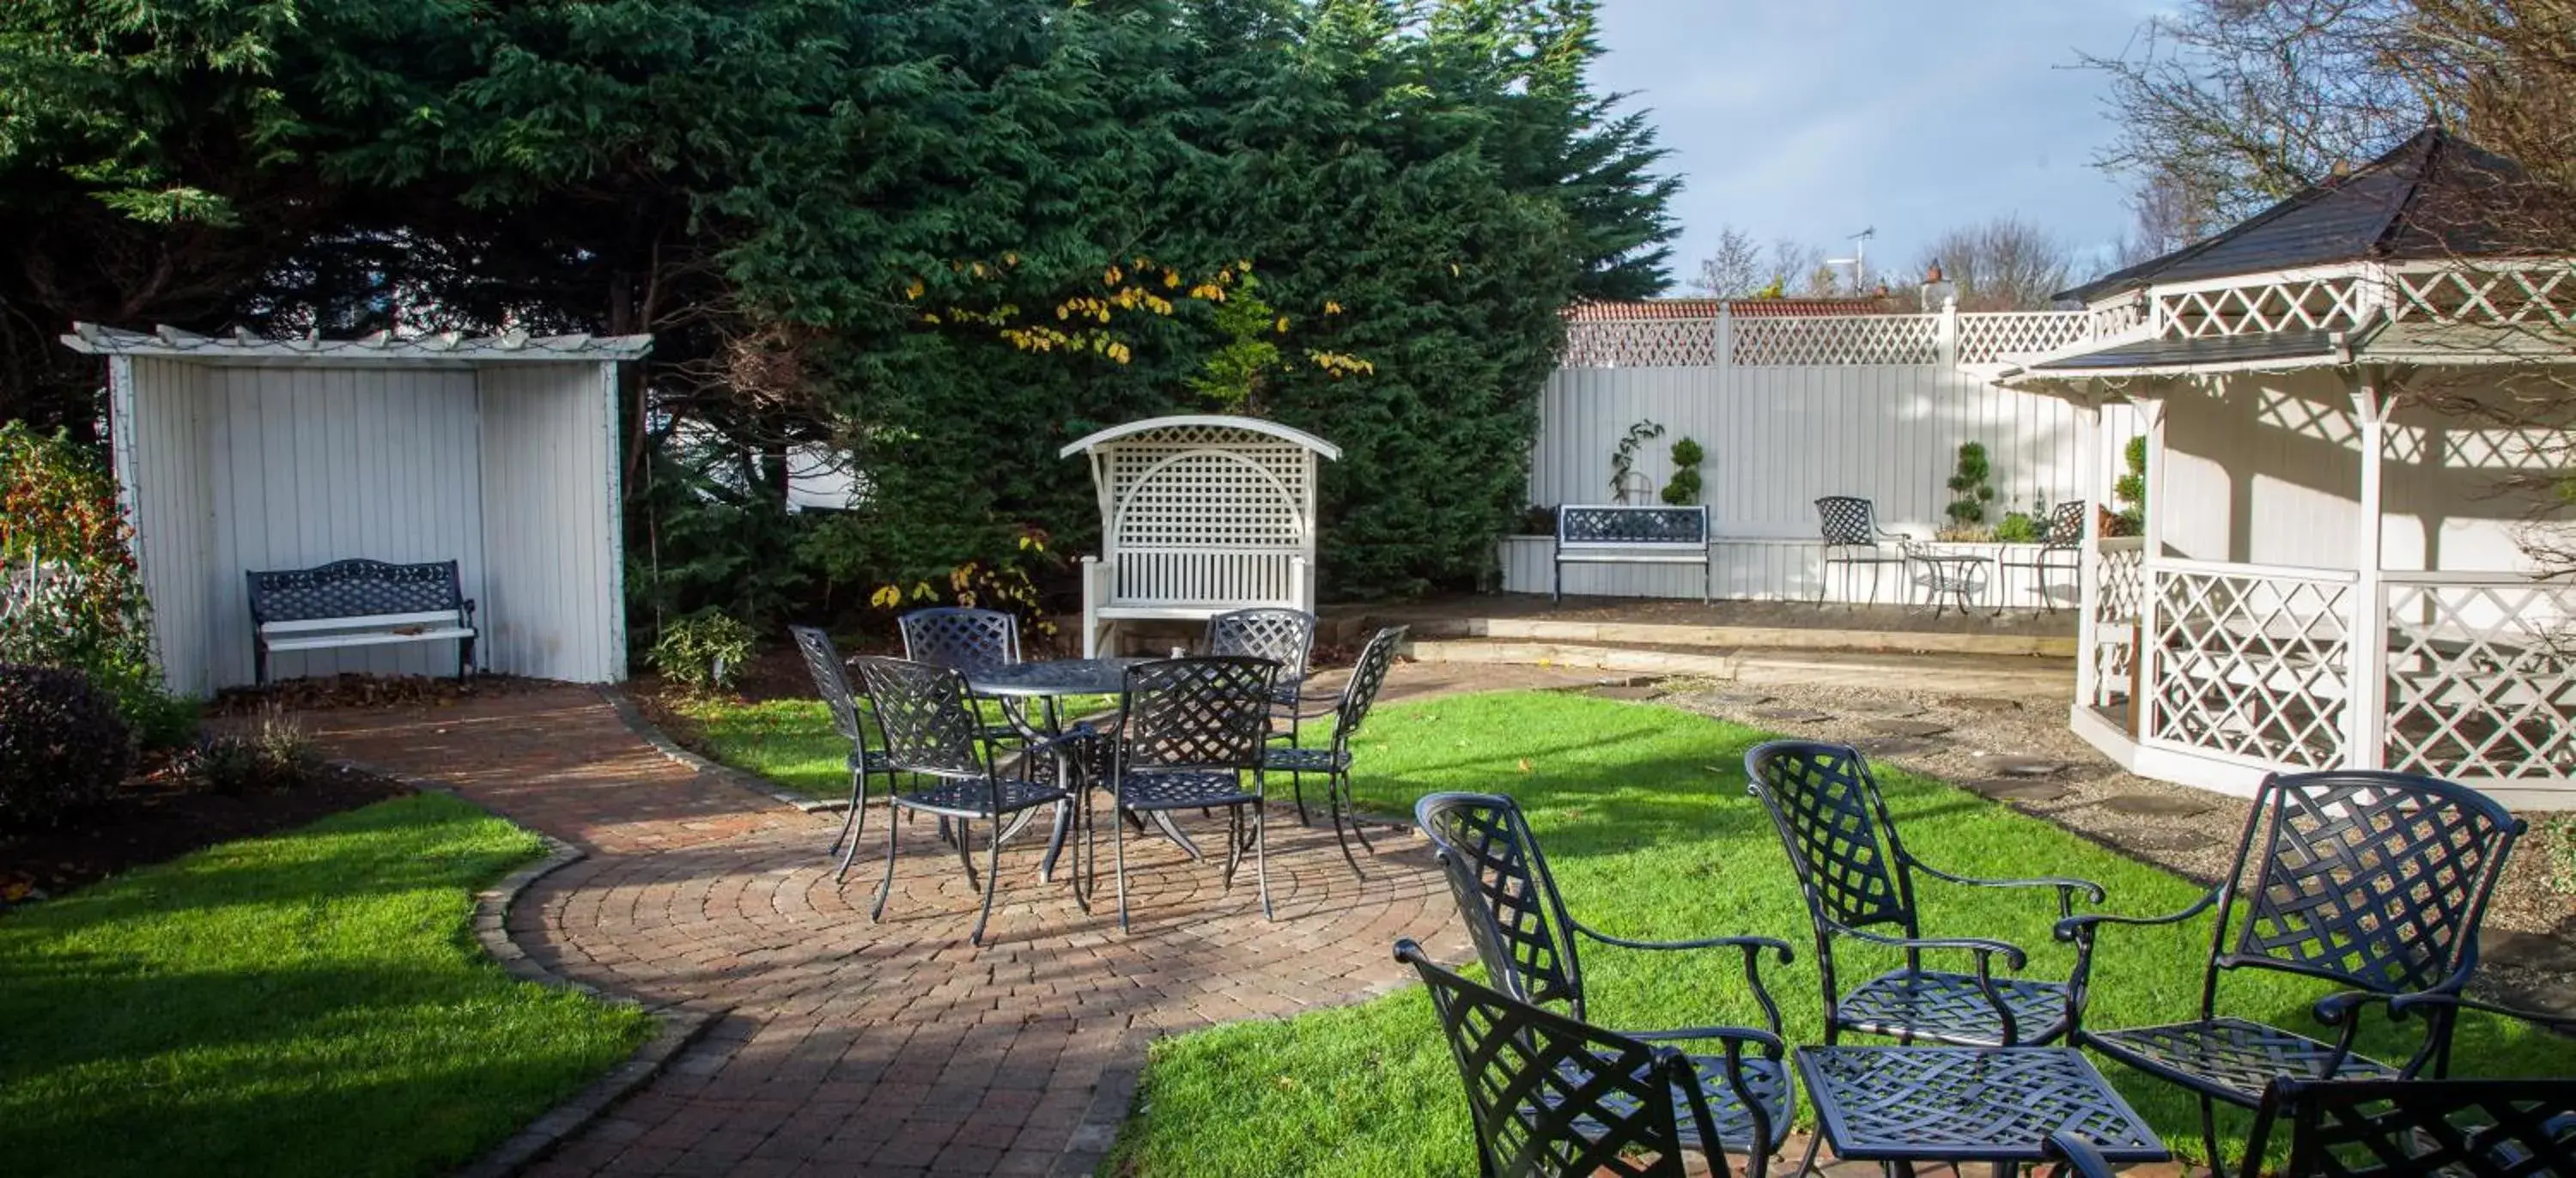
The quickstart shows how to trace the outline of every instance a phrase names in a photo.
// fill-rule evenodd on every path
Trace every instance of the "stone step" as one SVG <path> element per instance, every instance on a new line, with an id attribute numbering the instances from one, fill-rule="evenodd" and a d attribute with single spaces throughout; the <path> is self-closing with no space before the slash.
<path id="1" fill-rule="evenodd" d="M 1477 638 L 1591 645 L 1662 646 L 1740 650 L 1807 650 L 1923 654 L 1964 654 L 2074 658 L 2078 642 L 2072 635 L 1930 632 L 1773 626 L 1718 626 L 1562 620 L 1540 616 L 1446 618 L 1413 622 L 1411 635 L 1415 640 Z"/>
<path id="2" fill-rule="evenodd" d="M 1888 690 L 2060 695 L 2072 698 L 2074 677 L 2073 660 L 2025 656 L 1888 654 L 1835 651 L 1741 649 L 1728 651 L 1659 648 L 1607 643 L 1524 642 L 1487 638 L 1414 640 L 1406 653 L 1420 662 L 1521 664 L 1691 677 L 1748 684 L 1795 684 L 1883 688 Z"/>

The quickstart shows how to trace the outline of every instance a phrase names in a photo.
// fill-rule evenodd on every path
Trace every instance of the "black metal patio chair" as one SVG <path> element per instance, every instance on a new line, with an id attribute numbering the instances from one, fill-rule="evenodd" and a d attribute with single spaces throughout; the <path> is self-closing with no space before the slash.
<path id="1" fill-rule="evenodd" d="M 2284 1178 L 2576 1178 L 2576 1078 L 2276 1080 L 2265 1090 L 2246 1149 L 2243 1178 L 2263 1178 L 2268 1143 L 2275 1133 L 2288 1133 L 2288 1163 L 2272 1173 Z M 2576 1022 L 2440 994 L 2393 999 L 2390 1013 L 2478 1011 L 2574 1035 Z"/>
<path id="2" fill-rule="evenodd" d="M 1346 826 L 1345 815 L 1350 806 L 1351 737 L 1359 732 L 1394 662 L 1396 651 L 1409 628 L 1403 626 L 1379 629 L 1364 647 L 1340 693 L 1332 701 L 1329 713 L 1335 720 L 1331 743 L 1326 747 L 1269 744 L 1264 753 L 1265 771 L 1289 773 L 1302 810 L 1302 775 L 1315 772 L 1327 776 L 1327 804 L 1341 851 L 1355 875 L 1364 876 L 1349 845 L 1349 837 L 1356 834 L 1365 850 L 1375 851 L 1354 816 Z"/>
<path id="3" fill-rule="evenodd" d="M 845 662 L 826 633 L 815 627 L 789 626 L 792 637 L 839 734 L 851 744 L 846 762 L 852 784 L 848 813 L 826 852 L 827 856 L 840 855 L 846 839 L 850 853 L 842 858 L 841 871 L 845 873 L 863 832 L 868 778 L 881 775 L 886 778 L 889 797 L 897 787 L 895 772 L 884 750 L 872 741 L 858 709 L 859 697 L 853 692 L 844 673 Z"/>
<path id="4" fill-rule="evenodd" d="M 979 608 L 937 607 L 912 610 L 897 618 L 907 660 L 955 669 L 970 676 L 980 671 L 1015 665 L 1022 661 L 1017 618 L 1009 613 Z M 1003 723 L 986 719 L 982 701 L 975 701 L 975 710 L 985 737 L 992 740 L 1017 741 L 1027 735 L 1024 726 L 1010 722 L 1009 705 L 1005 704 Z"/>
<path id="5" fill-rule="evenodd" d="M 1204 656 L 1141 663 L 1125 671 L 1121 710 L 1105 782 L 1113 800 L 1113 818 L 1167 816 L 1171 810 L 1228 810 L 1227 855 L 1224 880 L 1229 889 L 1247 845 L 1252 850 L 1263 914 L 1274 919 L 1267 884 L 1263 765 L 1278 663 L 1248 656 Z M 1125 851 L 1127 822 L 1112 820 L 1119 928 L 1128 929 Z M 1091 839 L 1091 826 L 1086 819 L 1084 840 Z"/>
<path id="6" fill-rule="evenodd" d="M 1005 836 L 1002 824 L 1015 814 L 1046 805 L 1073 805 L 1077 799 L 1064 781 L 1038 779 L 1035 772 L 1055 766 L 1046 746 L 1090 737 L 1086 730 L 1029 746 L 1018 775 L 1006 775 L 997 766 L 996 749 L 984 738 L 961 672 L 951 668 L 884 657 L 862 657 L 854 661 L 886 741 L 889 762 L 897 771 L 928 779 L 928 784 L 893 793 L 888 802 L 893 809 L 929 813 L 954 823 L 954 844 L 971 886 L 979 882 L 969 846 L 973 821 L 991 824 L 986 867 L 981 879 L 982 908 L 969 940 L 980 947 L 998 885 L 999 848 Z M 881 919 L 894 880 L 899 823 L 889 819 L 884 873 L 870 910 L 871 921 Z"/>
<path id="7" fill-rule="evenodd" d="M 1597 1175 L 1680 1178 L 1698 1157 L 1709 1174 L 1765 1178 L 1771 1151 L 1741 1147 L 1736 1141 L 1773 1140 L 1786 1131 L 1787 1119 L 1746 1083 L 1749 1045 L 1778 1056 L 1779 1039 L 1749 1031 L 1711 1039 L 1722 1054 L 1698 1055 L 1598 1028 L 1469 980 L 1430 961 L 1414 940 L 1397 941 L 1395 957 L 1414 967 L 1426 986 L 1466 1090 L 1480 1174 L 1487 1178 L 1593 1178 Z M 1731 1151 L 1744 1157 L 1740 1171 L 1728 1162 Z"/>
<path id="8" fill-rule="evenodd" d="M 1876 525 L 1873 501 L 1855 496 L 1825 496 L 1814 501 L 1819 514 L 1822 553 L 1818 573 L 1816 605 L 1823 606 L 1832 566 L 1843 565 L 1846 594 L 1856 566 L 1868 566 L 1871 570 L 1870 606 L 1876 605 L 1880 567 L 1891 563 L 1900 566 L 1900 578 L 1907 583 L 1910 602 L 1910 557 L 1902 547 L 1892 556 L 1884 550 L 1888 543 L 1902 544 L 1910 538 L 1902 534 L 1885 530 Z"/>
<path id="9" fill-rule="evenodd" d="M 1767 1018 L 1767 1030 L 1721 1026 L 1617 1033 L 1644 1042 L 1716 1040 L 1724 1046 L 1726 1073 L 1712 1109 L 1727 1149 L 1764 1155 L 1776 1150 L 1791 1124 L 1790 1088 L 1778 1008 L 1759 978 L 1758 961 L 1766 949 L 1785 965 L 1792 957 L 1788 944 L 1765 936 L 1730 936 L 1668 942 L 1616 938 L 1578 922 L 1566 910 L 1540 848 L 1515 801 L 1508 796 L 1451 792 L 1428 795 L 1416 804 L 1416 819 L 1435 849 L 1471 938 L 1493 984 L 1513 998 L 1581 1022 L 1589 1021 L 1577 938 L 1625 949 L 1657 951 L 1732 948 L 1742 953 L 1745 978 Z"/>
<path id="10" fill-rule="evenodd" d="M 1309 675 L 1313 641 L 1318 623 L 1316 615 L 1290 608 L 1262 607 L 1230 611 L 1208 619 L 1198 653 L 1208 655 L 1237 655 L 1272 660 L 1280 665 L 1279 679 L 1273 690 L 1274 716 L 1285 725 L 1272 731 L 1271 738 L 1294 746 L 1297 740 L 1304 684 Z M 1308 823 L 1301 788 L 1296 791 L 1300 824 Z"/>
<path id="11" fill-rule="evenodd" d="M 2009 548 L 1997 558 L 1996 615 L 2002 614 L 2009 593 L 2012 569 L 2030 570 L 2045 613 L 2055 613 L 2054 599 L 2048 593 L 2050 571 L 2060 571 L 2080 581 L 2082 556 L 2081 549 L 2089 503 L 2081 499 L 2057 503 L 2052 509 L 2038 547 L 2018 556 Z"/>
<path id="12" fill-rule="evenodd" d="M 2389 1004 L 2405 995 L 2457 995 L 2475 969 L 2477 931 L 2498 873 L 2524 823 L 2474 789 L 2431 778 L 2366 770 L 2268 776 L 2258 792 L 2231 869 L 2221 883 L 2183 911 L 2150 918 L 2089 914 L 2060 921 L 2055 936 L 2075 944 L 2072 1041 L 2198 1095 L 2213 1170 L 2220 1167 L 2214 1101 L 2255 1109 L 2272 1080 L 2397 1079 L 2447 1072 L 2451 1009 L 2429 1005 L 2423 1043 L 2407 1063 L 2393 1066 L 2355 1051 L 2363 1006 Z M 2198 1019 L 2176 1024 L 2098 1031 L 2082 1026 L 2098 934 L 2104 927 L 2171 925 L 2214 910 L 2217 914 L 2204 971 Z M 2282 1028 L 2217 1013 L 2221 974 L 2244 969 L 2277 971 L 2351 986 L 2317 1002 L 2312 1017 L 2338 1032 L 2332 1044 Z"/>
<path id="13" fill-rule="evenodd" d="M 2027 965 L 2025 950 L 1994 938 L 1923 937 L 1914 883 L 1916 872 L 1949 883 L 1982 888 L 2053 888 L 2061 918 L 2070 915 L 2077 893 L 2098 904 L 2105 896 L 2099 884 L 2072 878 L 1976 879 L 1940 871 L 1915 858 L 1905 847 L 1861 753 L 1847 746 L 1805 741 L 1774 741 L 1757 746 L 1745 756 L 1750 790 L 1769 813 L 1811 914 L 1823 987 L 1826 1045 L 1835 1044 L 1844 1030 L 1972 1047 L 2044 1044 L 2067 1030 L 2072 992 L 2063 984 L 1994 976 L 1995 957 L 2016 973 Z M 1838 988 L 1834 945 L 1845 939 L 1903 950 L 1904 966 L 1863 982 L 1846 993 Z M 1921 963 L 1925 951 L 1966 953 L 1974 962 L 1971 974 L 1926 970 Z M 1896 934 L 1870 931 L 1874 926 L 1892 926 Z"/>

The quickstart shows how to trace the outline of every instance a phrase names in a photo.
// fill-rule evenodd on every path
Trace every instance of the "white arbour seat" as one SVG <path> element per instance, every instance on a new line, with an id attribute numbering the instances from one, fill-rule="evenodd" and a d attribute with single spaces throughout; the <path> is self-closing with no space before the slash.
<path id="1" fill-rule="evenodd" d="M 1340 449 L 1317 437 L 1273 422 L 1236 416 L 1186 415 L 1143 420 L 1093 433 L 1062 448 L 1061 455 L 1086 454 L 1091 463 L 1102 519 L 1102 552 L 1083 561 L 1084 654 L 1095 657 L 1109 647 L 1120 622 L 1158 620 L 1200 621 L 1247 606 L 1280 606 L 1312 612 L 1315 604 L 1316 496 L 1318 458 L 1339 459 Z"/>

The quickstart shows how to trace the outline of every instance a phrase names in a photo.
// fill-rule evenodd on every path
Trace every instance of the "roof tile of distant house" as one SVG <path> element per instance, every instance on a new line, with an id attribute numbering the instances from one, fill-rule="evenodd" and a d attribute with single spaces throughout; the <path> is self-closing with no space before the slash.
<path id="1" fill-rule="evenodd" d="M 2059 294 L 2057 298 L 2089 301 L 2115 292 L 2157 284 L 2260 273 L 2336 263 L 2492 255 L 2516 252 L 2524 218 L 2517 216 L 2531 192 L 2521 167 L 2440 129 L 2428 128 L 2365 167 L 2309 188 L 2213 237 Z"/>

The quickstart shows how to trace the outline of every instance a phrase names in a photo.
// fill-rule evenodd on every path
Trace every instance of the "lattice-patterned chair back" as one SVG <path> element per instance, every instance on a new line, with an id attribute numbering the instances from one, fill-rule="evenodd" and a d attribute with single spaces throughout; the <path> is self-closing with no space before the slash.
<path id="1" fill-rule="evenodd" d="M 1872 500 L 1848 496 L 1825 496 L 1814 501 L 1819 514 L 1821 538 L 1825 544 L 1836 546 L 1875 546 L 1882 538 L 1876 525 Z"/>
<path id="2" fill-rule="evenodd" d="M 1142 663 L 1129 668 L 1125 674 L 1122 739 L 1119 744 L 1122 770 L 1188 769 L 1252 769 L 1260 767 L 1270 722 L 1271 696 L 1279 669 L 1276 662 L 1244 656 L 1204 656 Z"/>
<path id="3" fill-rule="evenodd" d="M 1710 1173 L 1731 1173 L 1698 1071 L 1680 1051 L 1599 1029 L 1472 982 L 1431 962 L 1414 941 L 1402 940 L 1396 945 L 1397 958 L 1413 965 L 1424 982 L 1466 1089 L 1481 1173 L 1501 1178 L 1614 1175 L 1681 1178 L 1695 1154 L 1705 1158 Z M 1757 1149 L 1747 1161 L 1749 1176 L 1767 1174 L 1767 1158 Z"/>
<path id="4" fill-rule="evenodd" d="M 2278 1081 L 2268 1090 L 2248 1145 L 2245 1178 L 2271 1173 L 2286 1178 L 2576 1178 L 2576 1079 L 2519 1079 Z M 2290 1135 L 2288 1164 L 2276 1170 L 2266 1170 L 2266 1147 L 2272 1134 L 2285 1131 Z"/>
<path id="5" fill-rule="evenodd" d="M 463 608 L 457 561 L 397 564 L 365 559 L 347 559 L 308 569 L 247 571 L 249 605 L 255 624 L 433 612 Z"/>
<path id="6" fill-rule="evenodd" d="M 1390 672 L 1400 646 L 1409 630 L 1405 625 L 1379 629 L 1363 648 L 1356 661 L 1338 704 L 1335 738 L 1337 748 L 1346 748 L 1349 738 L 1360 730 Z"/>
<path id="7" fill-rule="evenodd" d="M 1265 607 L 1230 611 L 1211 618 L 1207 624 L 1203 644 L 1207 655 L 1239 655 L 1270 660 L 1279 664 L 1282 679 L 1301 680 L 1307 672 L 1317 619 L 1303 610 Z"/>
<path id="8" fill-rule="evenodd" d="M 948 777 L 986 777 L 987 763 L 977 754 L 982 727 L 970 703 L 964 676 L 952 668 L 887 657 L 867 656 L 855 660 L 885 741 L 888 758 L 896 769 Z"/>
<path id="9" fill-rule="evenodd" d="M 1021 657 L 1017 619 L 1012 615 L 998 611 L 971 608 L 943 607 L 911 611 L 898 618 L 907 659 L 970 673 L 1020 663 Z"/>
<path id="10" fill-rule="evenodd" d="M 843 670 L 843 662 L 830 638 L 819 627 L 789 626 L 791 635 L 832 718 L 836 731 L 847 740 L 858 742 L 863 739 L 863 730 L 856 708 L 856 700 Z"/>
<path id="11" fill-rule="evenodd" d="M 1494 985 L 1522 1001 L 1563 1011 L 1578 1020 L 1586 1016 L 1580 966 L 1570 920 L 1540 850 L 1514 800 L 1508 796 L 1451 792 L 1428 795 L 1416 803 L 1416 821 L 1433 845 L 1472 939 Z"/>
<path id="12" fill-rule="evenodd" d="M 2237 866 L 2220 898 L 2221 913 L 2240 898 L 2245 904 L 2230 947 L 2228 921 L 2221 920 L 2213 947 L 2209 986 L 2221 968 L 2257 967 L 2306 974 L 2385 995 L 2430 989 L 2456 972 L 2472 951 L 2497 873 L 2525 824 L 2474 789 L 2435 779 L 2395 773 L 2335 771 L 2271 777 L 2264 783 L 2240 840 Z"/>
<path id="13" fill-rule="evenodd" d="M 1772 820 L 1818 927 L 1820 952 L 1825 951 L 1824 919 L 1855 929 L 1882 924 L 1898 925 L 1908 937 L 1919 935 L 1912 883 L 1892 822 L 1860 752 L 1847 746 L 1801 741 L 1777 741 L 1761 745 L 1747 755 L 1749 792 L 1761 801 Z"/>
<path id="14" fill-rule="evenodd" d="M 2058 503 L 2053 506 L 2047 526 L 2041 538 L 2043 545 L 2052 548 L 2072 548 L 2080 546 L 2083 538 L 2086 518 L 2090 506 L 2089 501 L 2078 499 Z"/>

